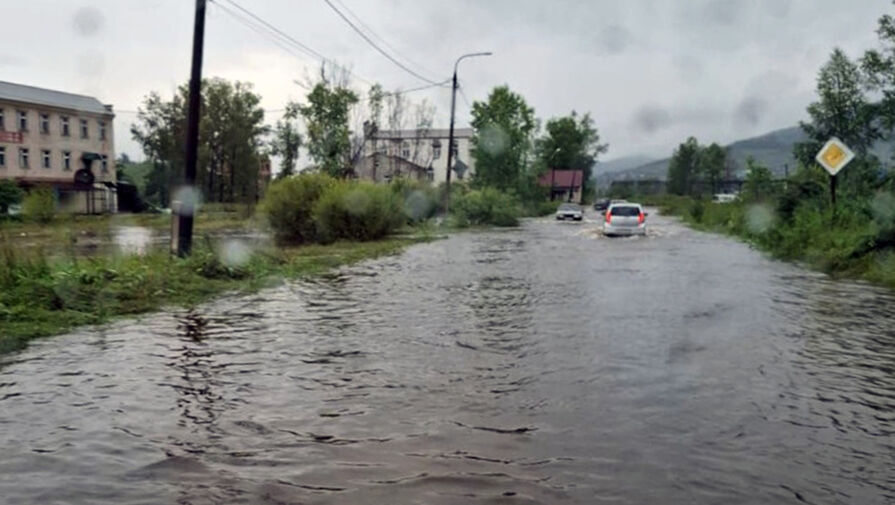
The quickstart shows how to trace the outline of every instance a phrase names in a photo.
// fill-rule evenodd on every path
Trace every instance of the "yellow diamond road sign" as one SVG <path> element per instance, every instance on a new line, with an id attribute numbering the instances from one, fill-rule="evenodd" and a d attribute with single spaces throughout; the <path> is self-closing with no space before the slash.
<path id="1" fill-rule="evenodd" d="M 825 168 L 830 175 L 835 175 L 853 159 L 855 155 L 847 146 L 835 137 L 830 139 L 816 155 L 816 161 Z"/>

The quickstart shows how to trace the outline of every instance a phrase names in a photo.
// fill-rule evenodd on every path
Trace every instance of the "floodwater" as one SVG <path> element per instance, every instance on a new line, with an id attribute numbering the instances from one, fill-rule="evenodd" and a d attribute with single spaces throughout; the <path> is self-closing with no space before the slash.
<path id="1" fill-rule="evenodd" d="M 895 504 L 895 295 L 861 283 L 837 281 L 770 259 L 728 238 L 691 231 L 662 216 L 650 216 L 651 234 L 647 238 L 605 239 L 595 233 L 596 222 L 573 224 L 534 219 L 517 230 L 460 234 L 311 281 L 287 284 L 254 295 L 225 298 L 189 311 L 171 311 L 36 342 L 26 351 L 0 358 L 0 502 L 53 504 L 222 503 L 271 504 L 599 504 L 787 504 Z"/>

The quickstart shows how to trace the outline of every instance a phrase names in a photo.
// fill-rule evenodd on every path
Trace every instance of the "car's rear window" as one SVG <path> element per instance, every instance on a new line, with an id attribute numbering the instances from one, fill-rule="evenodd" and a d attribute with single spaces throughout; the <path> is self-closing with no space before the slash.
<path id="1" fill-rule="evenodd" d="M 560 210 L 580 210 L 580 207 L 576 205 L 570 204 L 563 204 L 560 206 Z"/>
<path id="2" fill-rule="evenodd" d="M 611 210 L 611 215 L 616 216 L 622 216 L 635 217 L 640 214 L 640 210 L 638 207 L 628 206 L 614 206 Z"/>

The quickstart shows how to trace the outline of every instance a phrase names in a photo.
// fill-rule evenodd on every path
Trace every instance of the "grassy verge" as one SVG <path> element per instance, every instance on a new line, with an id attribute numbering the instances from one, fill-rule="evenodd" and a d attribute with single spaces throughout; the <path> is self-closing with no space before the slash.
<path id="1" fill-rule="evenodd" d="M 788 213 L 782 212 L 778 205 L 756 202 L 715 203 L 681 196 L 666 195 L 643 198 L 644 203 L 659 207 L 663 213 L 677 216 L 690 226 L 701 230 L 731 235 L 747 242 L 779 259 L 795 261 L 835 277 L 859 278 L 895 289 L 895 225 L 889 217 L 882 217 L 874 209 L 873 200 L 869 203 L 843 202 L 836 211 L 824 206 L 800 205 Z"/>
<path id="2" fill-rule="evenodd" d="M 0 353 L 21 349 L 32 339 L 62 333 L 78 326 L 103 323 L 115 318 L 158 310 L 164 306 L 189 306 L 209 299 L 226 291 L 250 292 L 291 279 L 312 275 L 362 260 L 395 253 L 411 244 L 433 239 L 427 232 L 372 242 L 338 242 L 333 244 L 258 251 L 246 256 L 239 264 L 228 264 L 208 247 L 199 248 L 191 258 L 179 259 L 162 252 L 141 256 L 116 257 L 106 256 L 84 259 L 49 260 L 41 255 L 25 258 L 10 248 L 0 246 Z"/>

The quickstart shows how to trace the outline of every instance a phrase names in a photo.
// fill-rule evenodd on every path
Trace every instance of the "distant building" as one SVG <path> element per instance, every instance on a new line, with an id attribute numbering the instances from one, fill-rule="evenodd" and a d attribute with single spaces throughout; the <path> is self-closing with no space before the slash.
<path id="1" fill-rule="evenodd" d="M 369 132 L 360 155 L 355 165 L 355 171 L 359 178 L 378 181 L 385 181 L 397 176 L 428 180 L 436 184 L 446 181 L 447 170 L 447 149 L 449 129 L 411 129 L 409 130 L 382 130 Z M 474 130 L 470 128 L 456 128 L 454 132 L 454 172 L 451 180 L 461 180 L 470 178 L 474 172 L 474 161 L 471 156 L 471 140 Z"/>
<path id="2" fill-rule="evenodd" d="M 103 105 L 97 98 L 0 81 L 0 179 L 12 179 L 25 189 L 44 187 L 54 190 L 59 209 L 79 213 L 104 213 L 117 211 L 115 156 L 113 138 L 113 114 L 111 105 Z"/>
<path id="3" fill-rule="evenodd" d="M 584 179 L 584 172 L 581 170 L 561 170 L 551 169 L 539 178 L 539 185 L 549 189 L 550 200 L 558 200 L 578 203 L 582 203 L 582 192 Z"/>

